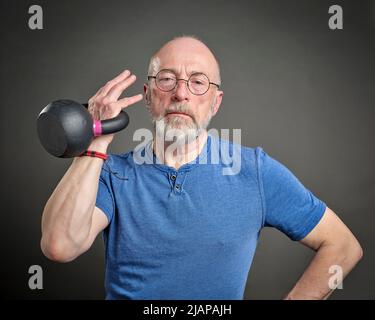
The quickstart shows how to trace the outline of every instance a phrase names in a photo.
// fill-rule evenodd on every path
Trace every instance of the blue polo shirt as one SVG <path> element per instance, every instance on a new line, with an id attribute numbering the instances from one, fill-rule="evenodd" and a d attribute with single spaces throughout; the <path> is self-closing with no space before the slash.
<path id="1" fill-rule="evenodd" d="M 268 155 L 261 147 L 249 148 L 209 135 L 201 154 L 194 160 L 176 169 L 160 163 L 153 152 L 150 141 L 130 152 L 122 154 L 112 154 L 103 166 L 100 177 L 96 204 L 108 217 L 109 225 L 103 232 L 105 247 L 105 286 L 107 299 L 242 299 L 247 279 L 261 229 L 266 226 L 275 227 L 295 241 L 304 238 L 317 224 L 323 216 L 326 205 L 309 191 L 286 167 Z"/>

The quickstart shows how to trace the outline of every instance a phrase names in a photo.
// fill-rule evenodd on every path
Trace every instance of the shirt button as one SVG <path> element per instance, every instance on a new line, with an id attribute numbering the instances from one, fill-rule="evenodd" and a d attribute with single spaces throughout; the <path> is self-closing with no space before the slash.
<path id="1" fill-rule="evenodd" d="M 176 179 L 176 175 L 172 175 L 171 178 L 173 181 Z"/>
<path id="2" fill-rule="evenodd" d="M 180 186 L 178 185 L 177 184 L 175 188 L 177 189 L 180 189 Z"/>

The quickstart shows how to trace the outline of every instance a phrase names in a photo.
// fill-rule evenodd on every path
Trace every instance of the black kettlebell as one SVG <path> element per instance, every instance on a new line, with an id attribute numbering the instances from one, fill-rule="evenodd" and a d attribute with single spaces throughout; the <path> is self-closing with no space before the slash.
<path id="1" fill-rule="evenodd" d="M 47 105 L 40 113 L 37 120 L 37 128 L 39 139 L 45 150 L 56 157 L 65 158 L 69 158 L 77 156 L 83 153 L 88 147 L 94 138 L 101 135 L 110 134 L 124 129 L 129 124 L 129 116 L 123 109 L 116 118 L 100 121 L 96 120 L 94 121 L 87 109 L 87 104 L 83 105 L 71 100 L 57 100 Z"/>

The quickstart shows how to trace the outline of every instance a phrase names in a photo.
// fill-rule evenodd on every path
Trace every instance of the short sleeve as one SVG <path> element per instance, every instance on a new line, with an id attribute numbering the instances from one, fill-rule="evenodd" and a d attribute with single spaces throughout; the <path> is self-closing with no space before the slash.
<path id="1" fill-rule="evenodd" d="M 294 241 L 298 241 L 304 238 L 318 223 L 321 219 L 326 209 L 326 204 L 318 198 L 300 182 L 288 168 L 268 155 L 261 147 L 256 148 L 258 164 L 258 169 L 263 201 L 264 217 L 264 226 L 274 227 L 281 231 Z"/>
<path id="2" fill-rule="evenodd" d="M 110 186 L 109 176 L 106 170 L 106 164 L 104 164 L 99 178 L 98 190 L 97 194 L 96 203 L 96 207 L 100 208 L 105 214 L 107 217 L 109 222 L 111 222 L 113 216 L 114 208 L 114 204 L 113 197 Z"/>

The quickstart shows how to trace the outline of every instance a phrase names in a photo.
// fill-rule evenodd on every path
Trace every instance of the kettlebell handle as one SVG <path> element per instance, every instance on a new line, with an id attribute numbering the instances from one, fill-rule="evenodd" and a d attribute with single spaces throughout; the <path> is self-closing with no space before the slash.
<path id="1" fill-rule="evenodd" d="M 129 117 L 127 113 L 123 110 L 119 113 L 119 115 L 111 119 L 101 120 L 93 120 L 93 134 L 95 137 L 108 134 L 114 133 L 122 130 L 128 125 L 129 121 Z M 86 104 L 81 104 L 87 109 L 88 107 L 88 103 L 84 103 Z"/>

